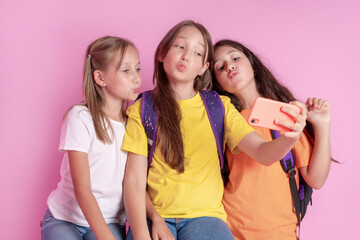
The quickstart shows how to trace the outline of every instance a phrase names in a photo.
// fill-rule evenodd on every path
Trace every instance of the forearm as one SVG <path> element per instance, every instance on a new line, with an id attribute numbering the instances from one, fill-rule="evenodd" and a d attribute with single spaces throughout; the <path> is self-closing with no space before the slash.
<path id="1" fill-rule="evenodd" d="M 302 170 L 302 174 L 306 182 L 312 187 L 316 189 L 320 189 L 325 183 L 329 173 L 331 160 L 330 141 L 330 125 L 324 125 L 320 126 L 314 126 L 315 133 L 315 137 L 314 146 L 309 165 L 308 167 Z"/>
<path id="2" fill-rule="evenodd" d="M 90 189 L 82 188 L 84 189 L 79 189 L 75 190 L 75 196 L 78 203 L 86 219 L 95 235 L 97 239 L 101 240 L 102 239 L 115 239 L 115 238 L 106 223 L 97 202 Z"/>
<path id="3" fill-rule="evenodd" d="M 146 219 L 146 212 L 145 205 L 146 207 L 145 198 L 145 189 L 134 183 L 129 180 L 125 181 L 125 204 L 127 213 L 127 217 L 129 222 L 134 239 L 150 239 L 150 235 L 148 229 Z"/>
<path id="4" fill-rule="evenodd" d="M 269 166 L 285 157 L 287 153 L 289 153 L 295 144 L 297 140 L 296 139 L 288 138 L 283 136 L 274 140 L 269 142 L 265 142 L 259 146 L 258 152 L 257 150 L 256 152 L 257 156 L 255 158 L 257 161 L 264 165 Z"/>
<path id="5" fill-rule="evenodd" d="M 68 151 L 69 163 L 74 190 L 74 193 L 77 201 L 87 221 L 98 240 L 99 239 L 115 239 L 113 235 L 107 225 L 97 202 L 91 190 L 90 170 L 89 165 L 88 157 L 87 153 L 75 151 Z"/>
<path id="6" fill-rule="evenodd" d="M 284 157 L 292 148 L 296 144 L 297 139 L 285 137 L 283 136 L 274 140 L 269 142 L 265 142 L 257 133 L 251 132 L 243 138 L 237 146 L 241 149 L 248 155 L 262 164 L 268 166 L 278 161 Z"/>
<path id="7" fill-rule="evenodd" d="M 125 174 L 124 185 L 124 197 L 127 216 L 131 229 L 134 239 L 144 240 L 145 239 L 150 239 L 150 235 L 148 230 L 146 218 L 146 189 L 147 167 L 147 162 L 146 157 L 142 156 L 129 152 L 128 157 Z"/>

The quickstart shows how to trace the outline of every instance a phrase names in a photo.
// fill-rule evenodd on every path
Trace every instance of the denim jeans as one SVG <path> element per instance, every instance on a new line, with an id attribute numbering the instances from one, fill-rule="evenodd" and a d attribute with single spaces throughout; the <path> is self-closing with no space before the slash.
<path id="1" fill-rule="evenodd" d="M 197 218 L 165 218 L 165 222 L 172 233 L 175 239 L 180 240 L 234 240 L 233 234 L 226 223 L 222 220 L 218 218 L 214 217 L 201 217 Z M 125 240 L 133 240 L 132 232 L 130 227 Z M 148 227 L 151 235 L 152 223 L 148 218 Z"/>
<path id="2" fill-rule="evenodd" d="M 44 240 L 65 240 L 63 239 L 70 240 L 96 240 L 95 234 L 93 232 L 90 227 L 85 227 L 73 224 L 73 223 L 56 219 L 55 219 L 48 208 L 41 223 L 41 239 Z M 125 240 L 125 227 L 117 223 L 111 223 L 107 225 L 117 240 Z"/>

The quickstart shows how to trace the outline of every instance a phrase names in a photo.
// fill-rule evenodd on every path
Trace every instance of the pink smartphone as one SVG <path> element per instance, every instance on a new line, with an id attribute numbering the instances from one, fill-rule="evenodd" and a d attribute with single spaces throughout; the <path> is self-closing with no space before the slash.
<path id="1" fill-rule="evenodd" d="M 300 113 L 300 107 L 290 104 L 272 100 L 264 98 L 258 97 L 255 101 L 251 109 L 250 114 L 248 118 L 248 123 L 253 126 L 262 127 L 274 130 L 281 131 L 291 131 L 287 128 L 274 123 L 276 119 L 290 122 L 295 123 L 295 120 L 289 115 L 281 111 L 281 107 L 285 106 L 292 109 L 298 113 Z"/>

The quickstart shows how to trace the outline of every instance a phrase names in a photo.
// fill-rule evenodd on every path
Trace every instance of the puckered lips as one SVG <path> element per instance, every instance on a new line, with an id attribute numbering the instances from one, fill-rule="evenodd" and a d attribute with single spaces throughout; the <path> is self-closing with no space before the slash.
<path id="1" fill-rule="evenodd" d="M 236 71 L 231 71 L 229 74 L 229 78 L 231 79 L 237 75 L 239 73 Z"/>
<path id="2" fill-rule="evenodd" d="M 178 71 L 182 72 L 186 71 L 187 67 L 184 63 L 181 63 L 176 66 L 176 67 Z"/>

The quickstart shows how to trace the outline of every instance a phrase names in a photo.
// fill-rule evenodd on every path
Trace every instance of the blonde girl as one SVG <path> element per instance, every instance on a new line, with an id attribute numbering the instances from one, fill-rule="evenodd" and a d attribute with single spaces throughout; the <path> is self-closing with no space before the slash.
<path id="1" fill-rule="evenodd" d="M 136 100 L 141 82 L 139 57 L 137 49 L 133 43 L 128 40 L 116 37 L 106 36 L 98 39 L 91 43 L 87 49 L 84 63 L 83 86 L 84 102 L 69 109 L 62 125 L 59 150 L 65 152 L 61 167 L 61 179 L 56 189 L 52 191 L 47 201 L 48 209 L 41 223 L 42 229 L 41 235 L 43 240 L 72 239 L 125 239 L 125 217 L 122 187 L 127 153 L 120 150 L 124 135 L 126 118 L 125 109 L 128 100 Z"/>
<path id="2" fill-rule="evenodd" d="M 204 105 L 199 94 L 199 90 L 211 88 L 211 75 L 208 68 L 213 55 L 212 41 L 209 33 L 201 24 L 186 20 L 179 23 L 168 32 L 159 44 L 155 54 L 154 80 L 156 84 L 153 96 L 154 100 L 153 104 L 158 116 L 157 126 L 158 126 L 156 145 L 151 165 L 147 170 L 147 137 L 141 122 L 140 115 L 142 100 L 138 100 L 127 111 L 129 119 L 122 149 L 129 152 L 125 178 L 125 205 L 131 229 L 128 239 L 150 239 L 150 235 L 155 239 L 184 239 L 189 240 L 214 239 L 225 240 L 234 238 L 226 222 L 226 215 L 221 201 L 223 193 L 223 182 L 220 171 L 219 159 L 215 140 Z M 267 165 L 272 164 L 274 158 L 281 158 L 288 152 L 298 139 L 305 125 L 306 111 L 301 111 L 301 115 L 289 112 L 296 120 L 296 124 L 286 123 L 279 123 L 293 130 L 284 136 L 274 141 L 267 143 L 254 132 L 231 103 L 229 98 L 221 97 L 225 109 L 224 128 L 224 142 L 233 150 L 239 149 L 244 151 L 262 163 Z M 147 216 L 149 220 L 149 231 L 147 225 Z M 298 104 L 305 110 L 305 106 Z"/>

